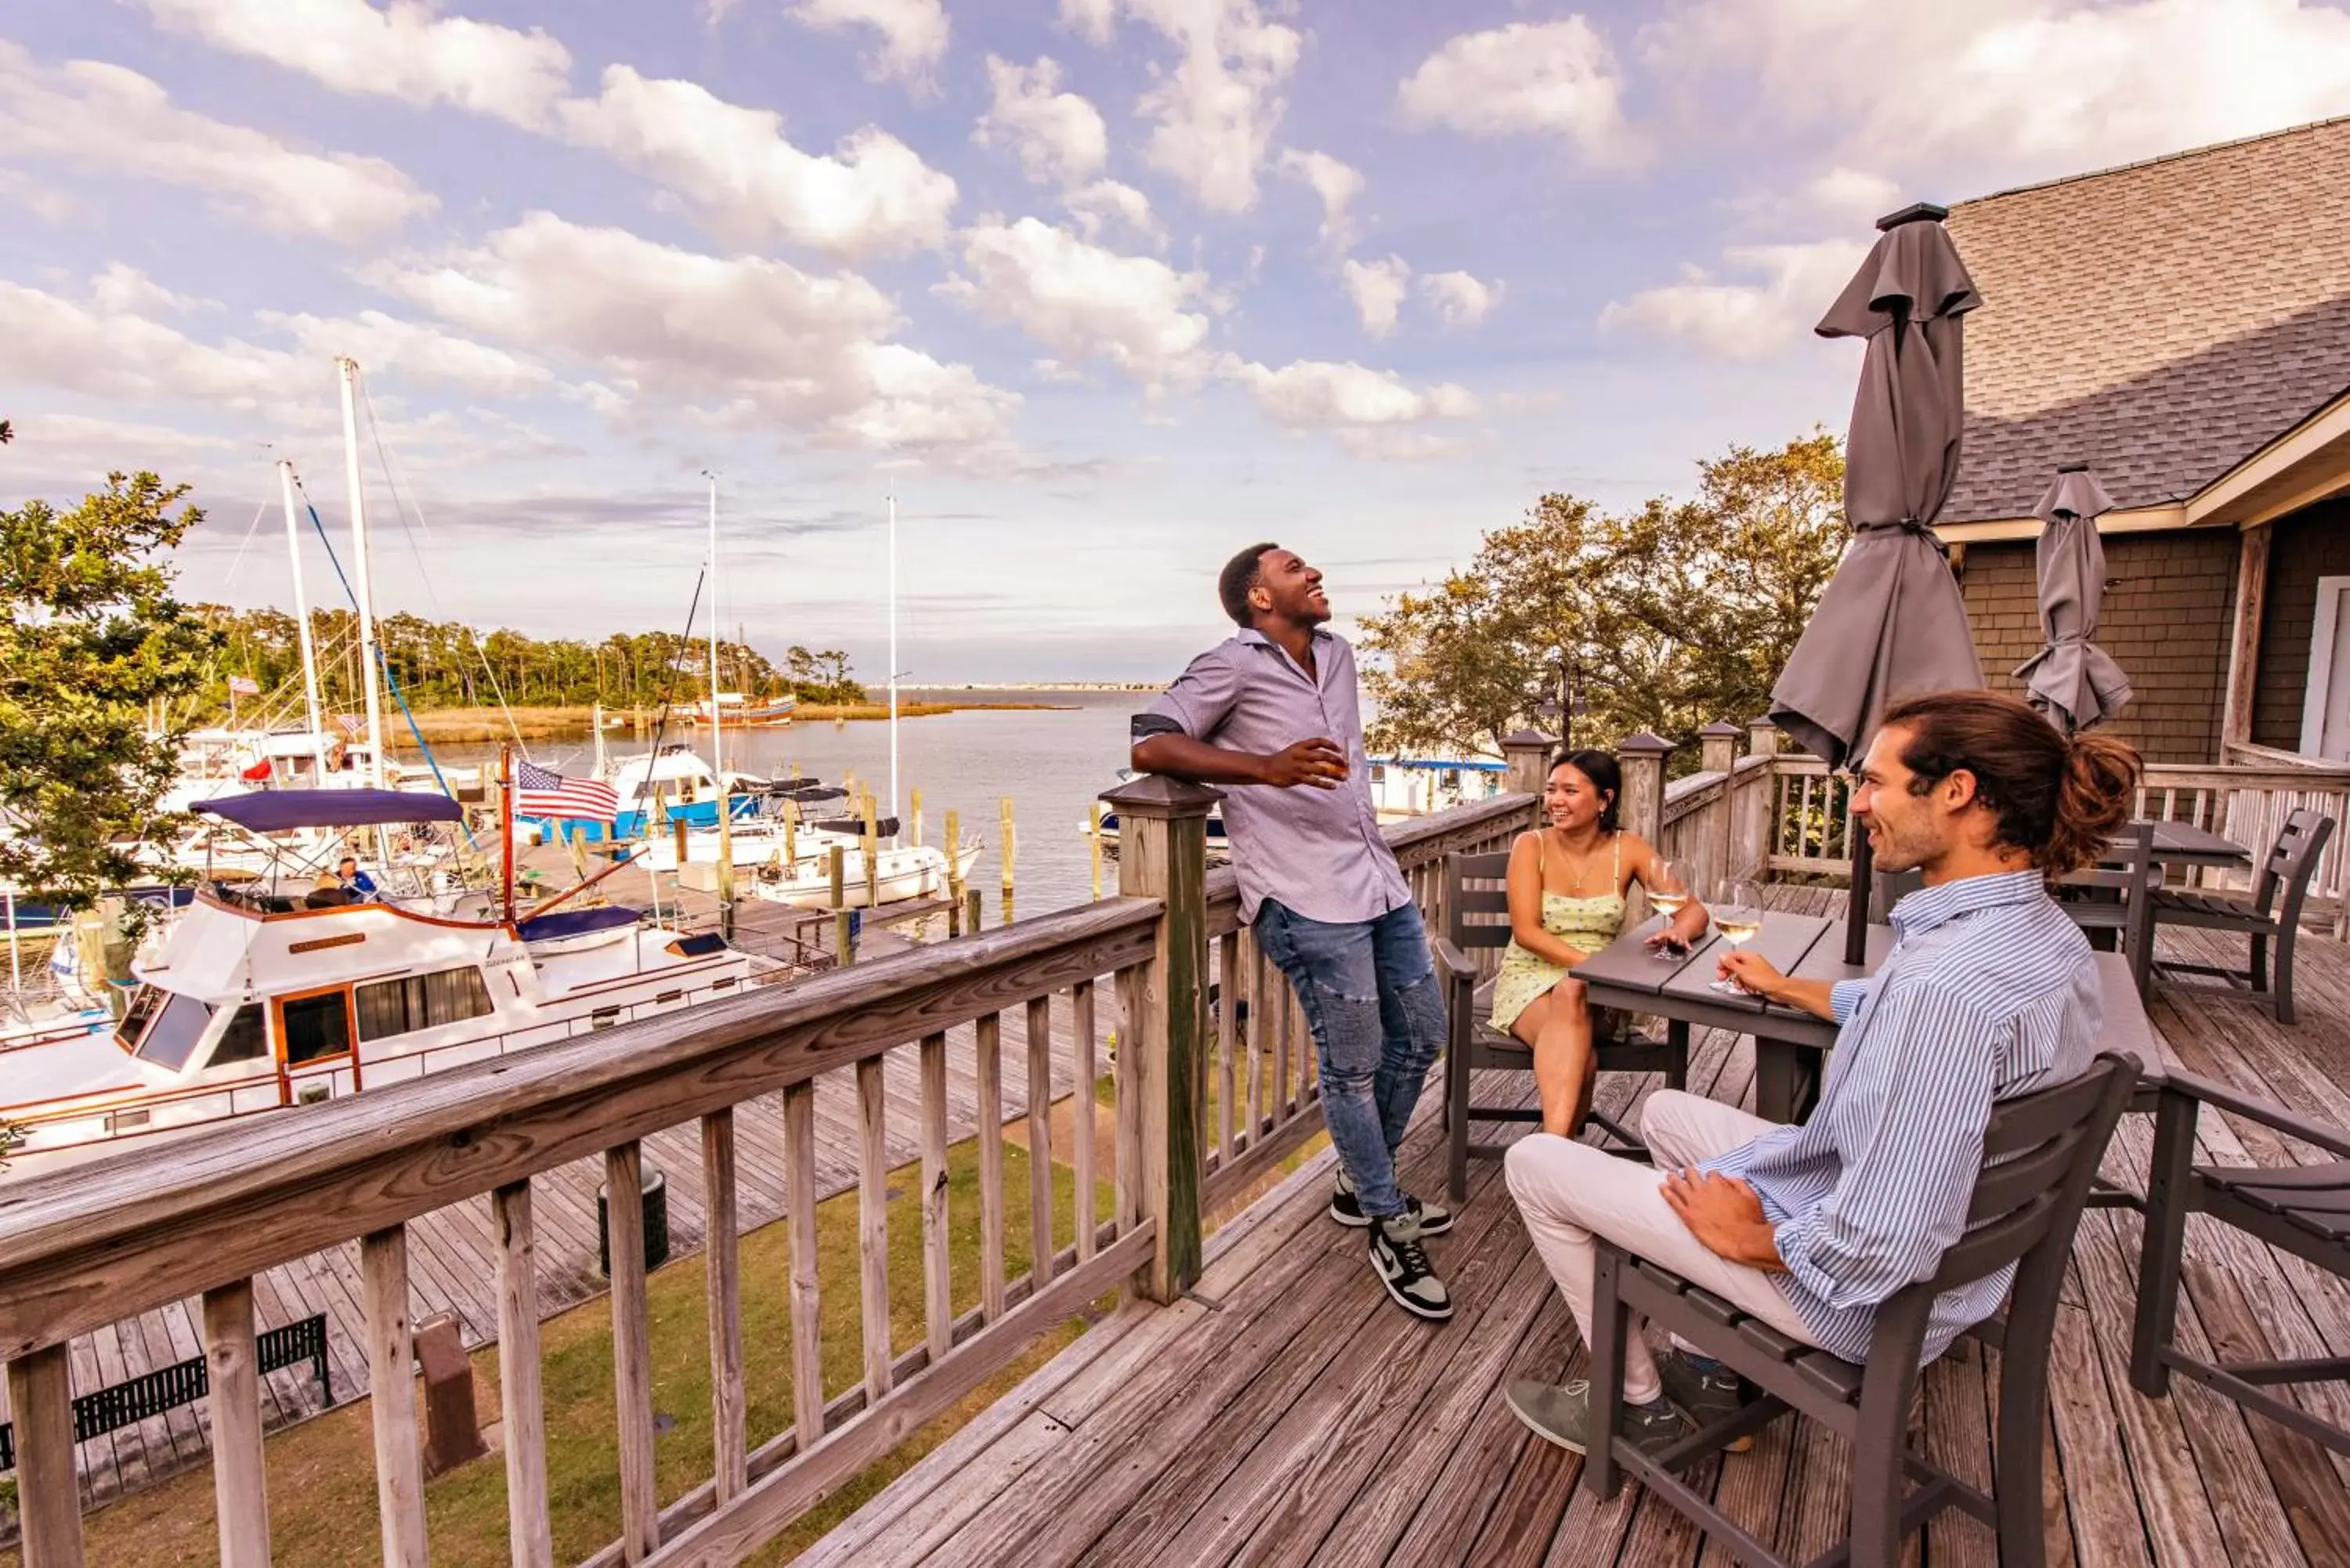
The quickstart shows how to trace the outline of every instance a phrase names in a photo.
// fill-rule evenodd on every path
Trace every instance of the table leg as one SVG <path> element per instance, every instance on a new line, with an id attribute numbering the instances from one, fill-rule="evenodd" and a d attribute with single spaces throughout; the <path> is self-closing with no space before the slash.
<path id="1" fill-rule="evenodd" d="M 1783 1124 L 1793 1121 L 1799 1064 L 1796 1046 L 1787 1042 L 1757 1037 L 1755 1043 L 1755 1114 L 1767 1121 Z"/>

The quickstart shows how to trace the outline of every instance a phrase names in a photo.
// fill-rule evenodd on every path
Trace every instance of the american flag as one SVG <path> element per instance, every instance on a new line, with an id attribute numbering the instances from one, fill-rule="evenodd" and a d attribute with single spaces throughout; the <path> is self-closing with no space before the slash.
<path id="1" fill-rule="evenodd" d="M 609 785 L 589 779 L 569 777 L 527 761 L 516 761 L 515 774 L 515 815 L 521 816 L 591 820 L 609 824 L 617 815 L 618 796 Z"/>

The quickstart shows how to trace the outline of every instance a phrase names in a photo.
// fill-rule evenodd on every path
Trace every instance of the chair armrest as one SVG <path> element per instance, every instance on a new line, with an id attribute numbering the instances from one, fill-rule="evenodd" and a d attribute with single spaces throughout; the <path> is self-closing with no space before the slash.
<path id="1" fill-rule="evenodd" d="M 1433 944 L 1437 961 L 1447 972 L 1451 982 L 1474 984 L 1477 975 L 1476 965 L 1450 939 L 1439 937 Z"/>
<path id="2" fill-rule="evenodd" d="M 2161 1091 L 2217 1107 L 2312 1145 L 2342 1158 L 2350 1158 L 2350 1131 L 2323 1124 L 2271 1101 L 2249 1096 L 2207 1078 L 2182 1072 L 2165 1072 L 2159 1082 Z"/>

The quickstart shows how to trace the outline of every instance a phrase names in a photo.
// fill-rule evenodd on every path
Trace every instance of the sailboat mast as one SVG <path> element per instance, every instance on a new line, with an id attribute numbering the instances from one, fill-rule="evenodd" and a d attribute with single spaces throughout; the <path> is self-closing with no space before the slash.
<path id="1" fill-rule="evenodd" d="M 899 660 L 898 630 L 898 519 L 893 480 L 889 492 L 889 512 L 887 587 L 889 641 L 888 655 L 889 663 L 888 684 L 889 717 L 889 816 L 897 818 L 899 809 Z"/>
<path id="2" fill-rule="evenodd" d="M 364 510 L 364 490 L 358 441 L 356 395 L 359 367 L 349 357 L 338 357 L 348 499 L 354 543 L 354 593 L 357 601 L 371 785 L 381 789 L 385 784 L 385 758 L 381 708 L 379 695 L 378 658 L 372 606 L 370 561 Z"/>
<path id="3" fill-rule="evenodd" d="M 717 794 L 719 845 L 716 888 L 722 906 L 722 918 L 728 921 L 730 936 L 733 880 L 731 826 L 732 801 L 723 761 L 720 648 L 722 626 L 718 592 L 717 488 L 714 475 L 704 472 L 708 481 L 708 540 L 711 610 L 709 640 L 712 764 Z"/>
<path id="4" fill-rule="evenodd" d="M 327 772 L 326 745 L 315 649 L 301 563 L 300 539 L 295 495 L 295 472 L 292 461 L 282 459 L 277 462 L 292 573 L 294 609 L 297 624 L 307 723 L 313 740 L 314 787 L 325 787 Z"/>

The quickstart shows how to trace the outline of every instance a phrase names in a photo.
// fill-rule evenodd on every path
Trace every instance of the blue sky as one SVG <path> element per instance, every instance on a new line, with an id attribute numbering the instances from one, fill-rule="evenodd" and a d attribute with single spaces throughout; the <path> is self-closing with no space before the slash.
<path id="1" fill-rule="evenodd" d="M 378 604 L 553 635 L 680 625 L 700 566 L 703 469 L 721 474 L 725 617 L 761 646 L 844 645 L 880 674 L 883 496 L 899 494 L 907 669 L 920 679 L 1155 678 L 1221 632 L 1211 574 L 1236 545 L 1275 537 L 1325 566 L 1342 618 L 1438 575 L 1550 488 L 1622 504 L 1690 486 L 1694 461 L 1736 441 L 1770 444 L 1845 418 L 1856 351 L 1805 331 L 1861 253 L 1873 215 L 1918 197 L 1946 201 L 2350 110 L 2350 13 L 2294 0 L 1993 0 L 1962 8 L 1832 0 L 1673 0 L 1662 5 L 1229 0 L 687 0 L 536 6 L 487 0 L 15 0 L 0 21 L 0 408 L 19 433 L 0 462 L 0 500 L 77 494 L 113 465 L 192 481 L 211 516 L 182 558 L 192 595 L 284 604 L 290 584 L 271 463 L 289 456 L 338 540 L 347 514 L 333 355 L 362 364 Z"/>

